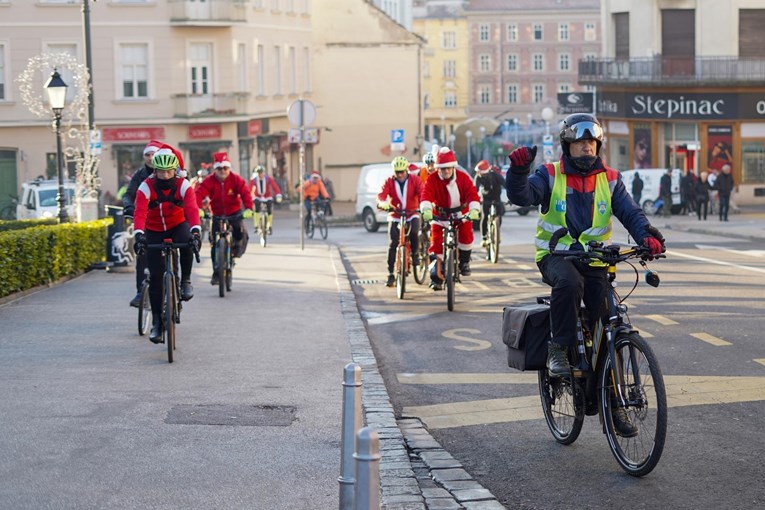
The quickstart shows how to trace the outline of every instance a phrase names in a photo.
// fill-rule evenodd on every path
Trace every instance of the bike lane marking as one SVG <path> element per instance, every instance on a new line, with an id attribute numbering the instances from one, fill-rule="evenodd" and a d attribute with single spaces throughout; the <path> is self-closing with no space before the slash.
<path id="1" fill-rule="evenodd" d="M 643 317 L 654 321 L 666 326 L 671 325 L 677 325 L 677 322 L 661 315 L 652 314 L 654 315 L 644 315 Z"/>
<path id="2" fill-rule="evenodd" d="M 765 358 L 760 358 L 756 359 L 754 359 L 752 360 L 764 366 L 765 366 Z"/>
<path id="3" fill-rule="evenodd" d="M 708 343 L 715 346 L 725 346 L 732 345 L 732 343 L 722 339 L 706 333 L 701 332 L 699 333 L 690 333 L 691 336 Z"/>
<path id="4" fill-rule="evenodd" d="M 761 273 L 765 273 L 765 268 L 754 267 L 750 266 L 733 263 L 717 260 L 707 258 L 679 252 L 673 250 L 666 253 L 670 254 L 674 256 L 678 256 L 688 258 L 694 260 L 720 265 L 732 267 Z"/>
<path id="5" fill-rule="evenodd" d="M 403 414 L 420 418 L 428 428 L 451 428 L 474 425 L 512 422 L 543 419 L 539 394 L 531 396 L 479 400 L 441 404 L 403 407 Z M 668 407 L 677 407 L 765 401 L 765 377 L 735 376 L 664 376 Z M 469 373 L 456 374 L 444 373 L 422 374 L 402 373 L 396 375 L 400 384 L 537 384 L 537 374 Z"/>

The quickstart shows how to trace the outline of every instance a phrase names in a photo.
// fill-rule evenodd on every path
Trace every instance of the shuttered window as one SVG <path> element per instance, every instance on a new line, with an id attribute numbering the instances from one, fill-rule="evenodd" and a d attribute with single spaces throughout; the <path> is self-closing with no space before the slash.
<path id="1" fill-rule="evenodd" d="M 761 57 L 765 56 L 765 31 L 762 30 L 765 25 L 765 9 L 741 9 L 739 12 L 739 57 Z"/>
<path id="2" fill-rule="evenodd" d="M 630 55 L 629 40 L 629 13 L 617 13 L 612 15 L 615 29 L 615 56 L 617 60 L 629 60 Z"/>
<path id="3" fill-rule="evenodd" d="M 695 57 L 695 10 L 682 9 L 665 9 L 661 11 L 662 15 L 662 53 L 664 57 Z"/>

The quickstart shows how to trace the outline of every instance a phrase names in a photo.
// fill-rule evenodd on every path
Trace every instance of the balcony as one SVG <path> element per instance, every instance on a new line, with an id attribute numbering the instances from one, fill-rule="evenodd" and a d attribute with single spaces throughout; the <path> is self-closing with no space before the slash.
<path id="1" fill-rule="evenodd" d="M 228 27 L 246 22 L 247 6 L 248 0 L 168 0 L 171 11 L 170 22 L 172 26 Z"/>
<path id="2" fill-rule="evenodd" d="M 174 103 L 174 116 L 180 118 L 209 118 L 239 116 L 243 116 L 247 114 L 247 103 L 250 96 L 250 92 L 234 92 L 230 93 L 221 93 L 205 95 L 191 94 L 177 94 L 172 96 Z"/>
<path id="3" fill-rule="evenodd" d="M 596 59 L 580 60 L 578 81 L 580 85 L 614 85 L 626 87 L 659 87 L 692 85 L 697 86 L 742 86 L 761 85 L 765 79 L 765 58 L 709 57 L 666 57 L 660 56 L 641 58 L 632 58 L 628 60 L 604 59 Z"/>

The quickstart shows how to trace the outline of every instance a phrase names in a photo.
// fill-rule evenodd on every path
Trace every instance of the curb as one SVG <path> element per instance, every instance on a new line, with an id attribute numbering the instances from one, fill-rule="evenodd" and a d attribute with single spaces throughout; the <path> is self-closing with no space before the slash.
<path id="1" fill-rule="evenodd" d="M 752 241 L 765 241 L 765 235 L 760 236 L 733 232 L 729 232 L 711 229 L 707 229 L 691 227 L 687 227 L 679 225 L 666 224 L 663 228 L 670 230 L 707 235 L 712 235 L 724 237 L 728 237 Z"/>
<path id="2" fill-rule="evenodd" d="M 486 489 L 471 477 L 458 461 L 451 456 L 429 433 L 418 418 L 397 419 L 370 343 L 350 282 L 341 250 L 336 246 L 332 246 L 330 256 L 336 278 L 341 308 L 353 361 L 362 368 L 362 412 L 365 424 L 375 429 L 379 434 L 381 459 L 379 464 L 381 497 L 381 508 L 385 510 L 435 510 L 439 509 L 490 510 L 502 510 L 506 508 Z"/>

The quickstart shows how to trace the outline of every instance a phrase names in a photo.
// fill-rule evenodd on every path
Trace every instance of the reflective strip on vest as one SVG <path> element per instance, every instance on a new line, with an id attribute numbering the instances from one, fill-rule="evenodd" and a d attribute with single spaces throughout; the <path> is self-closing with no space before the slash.
<path id="1" fill-rule="evenodd" d="M 567 228 L 566 219 L 566 204 L 567 175 L 560 173 L 560 163 L 556 161 L 553 165 L 555 174 L 547 213 L 539 215 L 535 239 L 536 253 L 535 259 L 538 263 L 545 255 L 549 254 L 549 243 L 554 232 L 562 228 Z M 612 228 L 611 217 L 611 201 L 612 187 L 608 181 L 606 172 L 601 172 L 596 177 L 593 218 L 592 226 L 581 233 L 577 241 L 587 250 L 589 241 L 607 242 L 611 237 Z M 558 242 L 556 249 L 568 249 L 575 241 L 570 234 L 566 234 Z M 594 262 L 589 265 L 602 266 L 602 262 Z"/>

